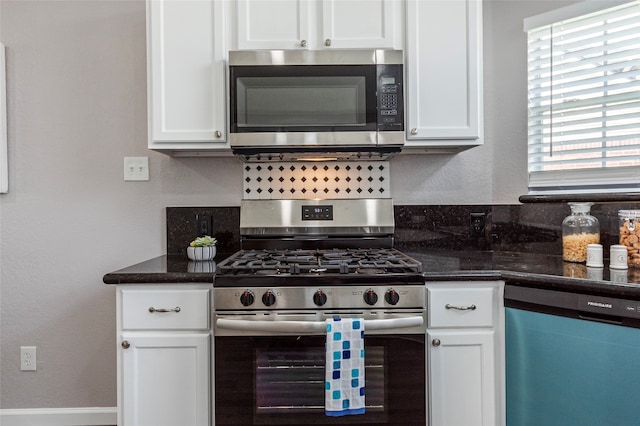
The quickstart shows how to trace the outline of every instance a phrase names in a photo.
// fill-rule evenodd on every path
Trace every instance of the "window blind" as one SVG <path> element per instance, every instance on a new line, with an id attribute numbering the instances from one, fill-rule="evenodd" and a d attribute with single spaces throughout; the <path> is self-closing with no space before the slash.
<path id="1" fill-rule="evenodd" d="M 640 191 L 640 1 L 636 0 L 597 11 L 528 29 L 528 164 L 530 193 L 617 191 Z M 592 4 L 607 2 L 584 2 Z"/>

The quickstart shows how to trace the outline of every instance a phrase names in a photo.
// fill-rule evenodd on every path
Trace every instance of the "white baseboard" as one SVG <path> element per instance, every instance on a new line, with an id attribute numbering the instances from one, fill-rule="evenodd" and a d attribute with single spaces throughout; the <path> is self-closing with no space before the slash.
<path id="1" fill-rule="evenodd" d="M 117 424 L 117 411 L 116 407 L 83 407 L 79 408 L 46 408 L 24 409 L 0 409 L 0 425 L 5 426 L 109 426 Z"/>

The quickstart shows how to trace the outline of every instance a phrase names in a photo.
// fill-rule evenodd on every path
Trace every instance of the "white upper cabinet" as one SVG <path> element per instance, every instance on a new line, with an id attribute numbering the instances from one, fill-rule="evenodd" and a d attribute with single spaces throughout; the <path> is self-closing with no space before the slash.
<path id="1" fill-rule="evenodd" d="M 234 48 L 240 50 L 281 49 L 333 49 L 402 48 L 402 2 L 391 0 L 237 0 L 236 5 L 236 18 L 230 24 L 231 32 L 236 28 Z"/>
<path id="2" fill-rule="evenodd" d="M 406 18 L 406 60 L 405 64 L 406 80 L 406 117 L 407 147 L 458 147 L 482 144 L 482 0 L 408 0 Z"/>
<path id="3" fill-rule="evenodd" d="M 386 48 L 390 49 L 395 47 L 395 7 L 401 2 L 390 0 L 323 0 L 321 4 L 322 10 L 322 29 L 321 44 L 328 48 Z"/>
<path id="4" fill-rule="evenodd" d="M 405 51 L 406 150 L 458 149 L 483 144 L 482 113 L 482 0 L 147 0 L 148 119 L 149 148 L 170 154 L 216 155 L 229 153 L 227 129 L 226 59 L 228 50 L 355 49 L 395 49 Z"/>
<path id="5" fill-rule="evenodd" d="M 287 49 L 306 48 L 309 42 L 309 0 L 277 0 L 273 1 L 247 0 L 239 0 L 236 2 L 237 8 L 237 20 L 235 24 L 237 31 L 237 44 L 236 49 L 241 50 L 268 49 Z M 232 21 L 230 27 L 232 31 L 234 26 Z"/>
<path id="6" fill-rule="evenodd" d="M 148 111 L 149 123 L 149 148 L 167 152 L 227 148 L 226 111 L 224 31 L 223 2 L 213 1 L 147 0 Z"/>

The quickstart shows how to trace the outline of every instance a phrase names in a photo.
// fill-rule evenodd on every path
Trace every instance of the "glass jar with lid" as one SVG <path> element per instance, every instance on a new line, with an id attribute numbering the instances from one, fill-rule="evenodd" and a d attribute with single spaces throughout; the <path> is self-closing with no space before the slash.
<path id="1" fill-rule="evenodd" d="M 569 204 L 572 213 L 564 219 L 562 223 L 563 260 L 571 262 L 586 262 L 588 244 L 598 244 L 600 241 L 600 227 L 598 219 L 590 214 L 590 209 L 593 203 L 587 202 L 573 202 Z"/>
<path id="2" fill-rule="evenodd" d="M 627 248 L 627 263 L 629 267 L 635 267 L 640 268 L 640 210 L 621 210 L 618 212 L 619 220 L 619 228 L 620 232 L 619 243 Z"/>

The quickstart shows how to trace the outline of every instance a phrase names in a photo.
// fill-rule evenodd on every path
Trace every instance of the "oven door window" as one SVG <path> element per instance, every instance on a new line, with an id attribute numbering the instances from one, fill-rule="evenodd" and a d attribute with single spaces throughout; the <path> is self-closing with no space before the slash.
<path id="1" fill-rule="evenodd" d="M 256 354 L 255 377 L 255 409 L 257 414 L 308 412 L 309 408 L 324 410 L 325 358 L 325 352 L 323 348 L 308 348 L 303 351 L 293 349 L 283 350 L 272 349 L 258 350 Z M 380 411 L 384 409 L 384 388 L 373 384 L 384 383 L 384 347 L 367 347 L 365 370 L 365 389 L 367 389 L 366 410 Z"/>
<path id="2" fill-rule="evenodd" d="M 376 66 L 360 65 L 356 66 L 281 66 L 231 67 L 231 131 L 235 133 L 250 132 L 274 132 L 367 131 L 376 130 Z"/>
<path id="3" fill-rule="evenodd" d="M 274 425 L 327 424 L 398 424 L 409 425 L 426 423 L 425 394 L 425 358 L 424 335 L 365 337 L 365 414 L 341 417 L 327 417 L 324 410 L 325 353 L 323 336 L 269 337 L 215 337 L 215 394 L 216 404 L 215 411 L 216 425 Z"/>

